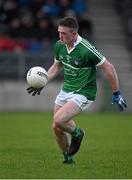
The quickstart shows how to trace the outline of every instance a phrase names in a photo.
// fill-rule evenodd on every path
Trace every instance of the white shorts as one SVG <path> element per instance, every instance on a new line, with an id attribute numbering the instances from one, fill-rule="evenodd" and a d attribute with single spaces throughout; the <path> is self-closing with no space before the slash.
<path id="1" fill-rule="evenodd" d="M 58 94 L 56 98 L 55 103 L 56 104 L 60 106 L 62 106 L 69 101 L 74 101 L 79 107 L 82 111 L 86 109 L 91 105 L 93 101 L 89 100 L 84 96 L 73 92 L 68 92 L 70 93 L 64 92 L 62 89 L 59 94 Z"/>

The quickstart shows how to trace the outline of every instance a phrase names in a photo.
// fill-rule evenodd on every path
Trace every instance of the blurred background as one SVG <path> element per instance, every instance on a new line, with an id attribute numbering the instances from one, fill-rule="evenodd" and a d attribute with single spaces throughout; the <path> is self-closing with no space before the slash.
<path id="1" fill-rule="evenodd" d="M 47 85 L 40 96 L 33 97 L 26 92 L 27 85 L 26 80 L 26 74 L 29 69 L 34 66 L 42 66 L 47 70 L 53 62 L 54 56 L 53 52 L 54 44 L 58 38 L 57 25 L 60 18 L 69 15 L 73 15 L 77 17 L 80 27 L 79 34 L 86 38 L 96 46 L 109 61 L 115 65 L 119 78 L 121 90 L 127 101 L 128 107 L 126 111 L 128 112 L 132 112 L 132 39 L 132 0 L 0 0 L 0 111 L 52 111 L 54 104 L 54 100 L 60 89 L 63 81 L 63 75 L 62 73 L 52 82 Z M 112 94 L 110 86 L 102 72 L 101 73 L 98 69 L 97 76 L 98 91 L 96 100 L 91 107 L 90 112 L 107 111 L 115 111 L 115 109 L 111 103 L 111 98 Z"/>

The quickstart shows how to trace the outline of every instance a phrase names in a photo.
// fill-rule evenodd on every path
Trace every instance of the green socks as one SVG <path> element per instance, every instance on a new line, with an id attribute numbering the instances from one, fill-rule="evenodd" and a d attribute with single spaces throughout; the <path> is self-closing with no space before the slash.
<path id="1" fill-rule="evenodd" d="M 68 160 L 72 159 L 72 157 L 68 155 L 69 154 L 65 151 L 64 153 L 63 151 L 64 159 L 68 161 Z"/>
<path id="2" fill-rule="evenodd" d="M 72 137 L 77 137 L 80 133 L 80 128 L 78 128 L 76 127 L 74 131 L 71 133 Z"/>
<path id="3" fill-rule="evenodd" d="M 63 151 L 64 159 L 63 163 L 67 164 L 71 164 L 75 163 L 73 160 L 72 156 L 69 156 L 67 152 L 65 151 L 64 153 Z"/>

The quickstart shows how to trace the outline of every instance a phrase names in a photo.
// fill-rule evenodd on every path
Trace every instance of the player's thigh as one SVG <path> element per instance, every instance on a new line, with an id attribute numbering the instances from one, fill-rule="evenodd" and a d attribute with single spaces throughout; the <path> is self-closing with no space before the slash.
<path id="1" fill-rule="evenodd" d="M 60 110 L 58 109 L 62 108 L 62 106 L 55 104 L 54 109 L 54 115 L 55 117 L 55 114 Z M 54 117 L 53 119 L 52 127 L 54 130 L 58 130 L 58 131 L 60 130 L 56 127 L 54 121 Z"/>
<path id="2" fill-rule="evenodd" d="M 56 124 L 53 120 L 52 127 L 57 138 L 62 138 L 63 135 L 63 138 L 68 136 L 68 134 L 60 128 L 57 126 L 56 125 Z M 74 120 L 70 119 L 72 120 L 70 120 L 64 124 L 68 125 L 67 126 L 67 127 L 71 127 L 69 128 L 74 127 L 76 126 Z M 56 104 L 55 105 L 54 110 L 54 114 L 58 112 L 60 109 L 61 108 L 63 107 L 61 106 L 60 106 Z"/>
<path id="3" fill-rule="evenodd" d="M 73 101 L 69 101 L 66 103 L 60 108 L 58 110 L 54 115 L 54 121 L 68 122 L 68 121 L 72 120 L 72 118 L 81 112 L 81 110 L 77 104 Z"/>
<path id="4" fill-rule="evenodd" d="M 61 107 L 62 109 L 62 106 L 55 104 L 54 109 L 54 115 Z"/>

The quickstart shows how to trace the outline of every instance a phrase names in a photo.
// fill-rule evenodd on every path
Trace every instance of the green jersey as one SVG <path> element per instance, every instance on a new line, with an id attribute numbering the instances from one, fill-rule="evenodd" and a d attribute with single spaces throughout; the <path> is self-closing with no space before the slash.
<path id="1" fill-rule="evenodd" d="M 55 55 L 56 61 L 60 62 L 63 66 L 64 74 L 64 83 L 62 89 L 63 91 L 68 92 L 73 92 L 78 93 L 84 95 L 87 99 L 92 100 L 94 100 L 96 95 L 97 88 L 96 83 L 96 66 L 98 66 L 104 63 L 105 59 L 105 57 L 99 52 L 97 50 L 94 46 L 85 39 L 81 38 L 83 37 L 78 36 L 77 40 L 74 45 L 73 49 L 69 50 L 68 51 L 67 45 L 63 44 L 61 41 L 57 41 L 55 45 Z"/>

